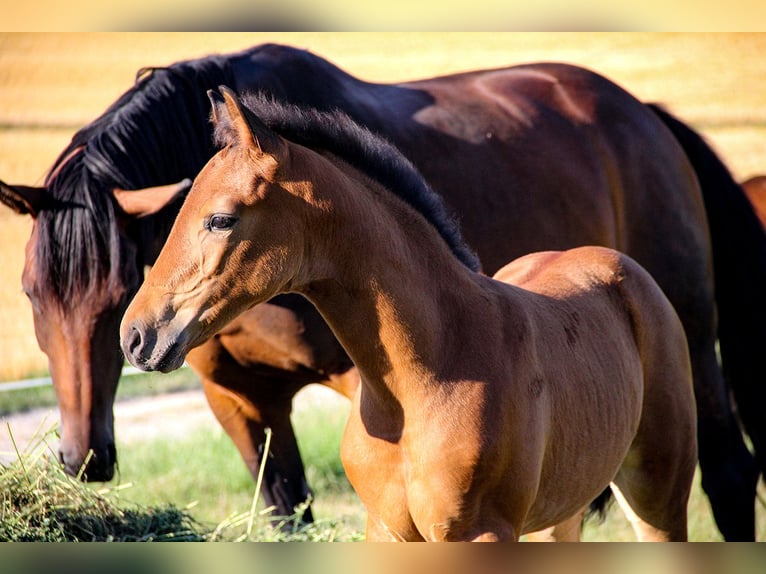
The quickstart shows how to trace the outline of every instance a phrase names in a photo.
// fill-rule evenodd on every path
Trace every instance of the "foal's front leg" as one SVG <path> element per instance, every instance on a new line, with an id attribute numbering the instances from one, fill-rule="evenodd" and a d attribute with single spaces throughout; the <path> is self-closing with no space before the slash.
<path id="1" fill-rule="evenodd" d="M 443 542 L 517 541 L 521 531 L 521 515 L 516 520 L 500 514 L 491 501 L 494 497 L 488 496 L 473 500 L 458 489 L 445 489 L 433 488 L 423 492 L 423 496 L 415 496 L 412 490 L 408 490 L 408 500 L 413 518 L 421 535 L 428 541 Z"/>
<path id="2" fill-rule="evenodd" d="M 450 528 L 443 524 L 432 524 L 427 535 L 427 540 L 438 542 L 509 542 L 518 541 L 519 537 L 516 529 L 504 522 L 490 525 L 475 526 L 468 529 L 454 525 Z"/>
<path id="3" fill-rule="evenodd" d="M 368 542 L 420 542 L 425 541 L 414 528 L 410 528 L 405 532 L 400 532 L 390 527 L 382 521 L 372 516 L 368 515 L 366 526 L 366 531 L 365 540 Z"/>

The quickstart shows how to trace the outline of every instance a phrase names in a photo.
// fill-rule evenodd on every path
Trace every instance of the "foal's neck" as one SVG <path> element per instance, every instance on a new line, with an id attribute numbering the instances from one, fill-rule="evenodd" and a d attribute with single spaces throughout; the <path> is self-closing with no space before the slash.
<path id="1" fill-rule="evenodd" d="M 324 244 L 322 253 L 312 259 L 333 262 L 308 274 L 305 287 L 300 289 L 319 309 L 359 369 L 364 382 L 370 389 L 398 395 L 401 384 L 425 384 L 434 379 L 444 356 L 455 342 L 455 332 L 470 315 L 471 301 L 477 294 L 477 274 L 469 270 L 453 255 L 440 235 L 420 214 L 386 191 L 365 192 L 361 190 L 334 187 L 330 219 L 322 227 L 333 230 L 333 241 Z"/>

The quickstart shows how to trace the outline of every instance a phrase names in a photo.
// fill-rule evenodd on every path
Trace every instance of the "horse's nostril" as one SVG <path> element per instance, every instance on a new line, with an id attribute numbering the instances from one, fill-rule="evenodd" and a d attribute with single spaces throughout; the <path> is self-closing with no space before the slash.
<path id="1" fill-rule="evenodd" d="M 126 343 L 126 349 L 131 356 L 136 356 L 141 349 L 143 345 L 143 338 L 141 333 L 139 329 L 134 325 L 132 325 Z"/>

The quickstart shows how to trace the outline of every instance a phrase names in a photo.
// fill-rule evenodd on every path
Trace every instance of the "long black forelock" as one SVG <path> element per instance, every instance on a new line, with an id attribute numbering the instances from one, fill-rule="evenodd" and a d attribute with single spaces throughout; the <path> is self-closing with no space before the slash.
<path id="1" fill-rule="evenodd" d="M 94 187 L 87 172 L 76 168 L 80 161 L 75 158 L 70 166 L 72 173 L 68 178 L 67 193 L 62 197 L 54 198 L 50 207 L 41 211 L 37 220 L 38 230 L 36 256 L 37 285 L 51 293 L 61 305 L 72 305 L 93 289 L 114 290 L 112 286 L 120 277 L 121 261 L 120 239 L 112 202 L 105 194 L 89 193 Z"/>
<path id="2" fill-rule="evenodd" d="M 441 199 L 430 187 L 419 172 L 399 150 L 385 139 L 353 121 L 349 116 L 339 110 L 323 111 L 281 103 L 264 93 L 245 94 L 241 100 L 246 109 L 245 113 L 253 113 L 266 125 L 280 135 L 291 141 L 316 150 L 324 150 L 337 156 L 375 180 L 394 193 L 425 217 L 444 239 L 452 251 L 464 265 L 477 272 L 480 268 L 478 257 L 464 242 L 458 225 L 449 215 Z M 235 136 L 230 127 L 219 122 L 215 134 L 219 146 L 233 143 Z"/>
<path id="3" fill-rule="evenodd" d="M 150 74 L 141 77 L 100 116 L 77 132 L 55 162 L 46 181 L 50 200 L 39 216 L 36 258 L 37 285 L 49 291 L 64 306 L 93 289 L 111 289 L 110 284 L 119 280 L 125 264 L 111 191 L 115 188 L 136 189 L 176 182 L 196 174 L 215 150 L 207 114 L 209 106 L 205 88 L 234 81 L 225 59 L 211 57 L 205 59 L 174 64 L 166 68 L 153 68 Z"/>

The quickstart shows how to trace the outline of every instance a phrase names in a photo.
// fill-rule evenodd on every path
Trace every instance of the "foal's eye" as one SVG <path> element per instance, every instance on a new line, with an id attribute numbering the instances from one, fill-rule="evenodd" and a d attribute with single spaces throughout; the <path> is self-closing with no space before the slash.
<path id="1" fill-rule="evenodd" d="M 233 216 L 225 214 L 213 214 L 207 220 L 205 226 L 209 231 L 226 231 L 232 228 L 238 219 Z"/>

